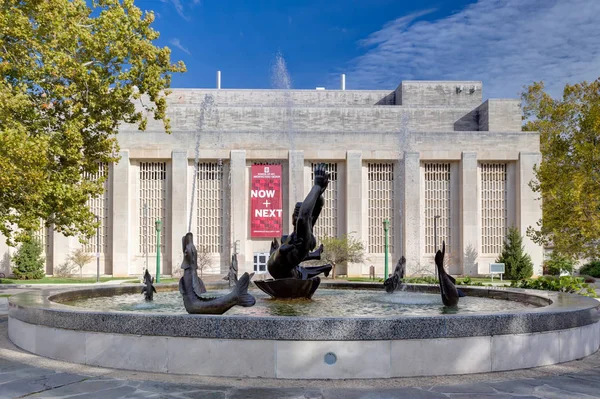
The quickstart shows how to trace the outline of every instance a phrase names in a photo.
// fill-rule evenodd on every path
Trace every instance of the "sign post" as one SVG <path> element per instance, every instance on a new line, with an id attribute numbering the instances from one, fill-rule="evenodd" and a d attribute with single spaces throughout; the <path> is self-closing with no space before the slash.
<path id="1" fill-rule="evenodd" d="M 505 272 L 505 264 L 503 263 L 490 263 L 490 272 L 492 283 L 493 281 L 493 275 L 496 274 L 500 274 L 500 278 L 502 282 L 503 277 L 502 276 Z"/>
<path id="2" fill-rule="evenodd" d="M 250 198 L 251 208 L 250 212 L 251 222 L 251 237 L 263 237 L 268 238 L 281 237 L 282 233 L 282 200 L 281 185 L 282 169 L 281 165 L 252 165 Z"/>
<path id="3" fill-rule="evenodd" d="M 160 220 L 156 220 L 155 225 L 156 226 L 157 242 L 156 255 L 157 253 L 156 264 L 156 283 L 160 283 L 160 259 L 161 255 L 160 248 L 160 240 L 161 222 Z"/>
<path id="4" fill-rule="evenodd" d="M 385 219 L 383 222 L 385 239 L 384 246 L 385 255 L 384 262 L 384 279 L 388 279 L 388 236 L 389 224 L 389 220 Z"/>

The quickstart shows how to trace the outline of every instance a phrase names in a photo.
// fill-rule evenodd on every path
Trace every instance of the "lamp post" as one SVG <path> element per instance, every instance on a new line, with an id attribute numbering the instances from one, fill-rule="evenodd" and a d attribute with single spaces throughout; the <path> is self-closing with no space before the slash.
<path id="1" fill-rule="evenodd" d="M 145 266 L 144 271 L 149 269 L 148 268 L 149 264 L 148 259 L 148 228 L 149 228 L 147 215 L 148 213 L 148 207 L 147 203 L 144 203 L 144 240 L 145 262 Z"/>
<path id="2" fill-rule="evenodd" d="M 389 222 L 388 218 L 383 221 L 384 231 L 385 240 L 384 243 L 384 251 L 385 255 L 384 266 L 384 278 L 385 280 L 388 276 L 388 238 Z"/>
<path id="3" fill-rule="evenodd" d="M 438 215 L 435 215 L 437 216 L 434 216 L 434 253 L 437 252 L 438 248 L 438 231 L 437 227 L 438 223 L 438 219 L 442 216 Z"/>
<path id="4" fill-rule="evenodd" d="M 157 256 L 156 261 L 156 282 L 159 283 L 160 281 L 160 258 L 161 254 L 160 249 L 160 240 L 161 222 L 160 220 L 156 220 L 155 224 L 156 228 L 157 242 L 157 248 L 156 252 Z"/>
<path id="5" fill-rule="evenodd" d="M 96 222 L 98 223 L 97 227 L 97 231 L 96 234 L 97 238 L 96 242 L 97 246 L 96 256 L 97 260 L 97 281 L 95 282 L 99 283 L 100 281 L 99 275 L 100 263 L 100 229 L 99 218 L 97 214 L 96 216 Z"/>

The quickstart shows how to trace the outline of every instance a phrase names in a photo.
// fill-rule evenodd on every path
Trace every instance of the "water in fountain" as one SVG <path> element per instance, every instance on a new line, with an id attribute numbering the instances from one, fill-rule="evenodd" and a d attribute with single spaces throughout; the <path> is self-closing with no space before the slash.
<path id="1" fill-rule="evenodd" d="M 188 231 L 191 232 L 194 203 L 196 191 L 196 181 L 198 177 L 199 157 L 200 137 L 203 126 L 208 113 L 209 118 L 214 103 L 214 99 L 213 95 L 206 94 L 201 104 L 198 128 L 196 132 L 195 139 L 195 147 L 194 170 L 193 178 L 192 191 L 190 205 L 190 213 L 189 218 Z"/>
<path id="2" fill-rule="evenodd" d="M 283 126 L 284 132 L 287 136 L 290 144 L 290 151 L 295 151 L 295 132 L 293 128 L 293 99 L 290 91 L 292 86 L 291 78 L 287 68 L 286 63 L 281 53 L 276 54 L 275 62 L 272 68 L 271 78 L 273 87 L 276 89 L 284 90 L 284 102 L 283 102 L 285 117 L 284 115 L 285 120 Z M 297 188 L 295 176 L 297 172 L 292 158 L 289 158 L 292 189 L 292 196 L 289 200 L 290 204 L 294 204 L 298 201 L 297 194 Z"/>

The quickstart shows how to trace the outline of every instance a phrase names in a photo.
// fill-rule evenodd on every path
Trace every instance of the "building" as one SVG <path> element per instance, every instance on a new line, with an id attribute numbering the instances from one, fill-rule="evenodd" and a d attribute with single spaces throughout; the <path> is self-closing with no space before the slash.
<path id="1" fill-rule="evenodd" d="M 208 273 L 225 273 L 234 250 L 238 252 L 240 272 L 265 269 L 271 238 L 252 238 L 250 228 L 251 165 L 282 165 L 283 233 L 291 229 L 291 215 L 296 201 L 302 200 L 312 185 L 312 167 L 317 163 L 326 162 L 332 177 L 326 196 L 326 205 L 317 224 L 317 236 L 350 233 L 364 242 L 369 258 L 364 264 L 351 264 L 339 272 L 350 275 L 369 275 L 369 265 L 375 265 L 377 275 L 384 275 L 384 220 L 389 220 L 390 271 L 400 255 L 406 255 L 408 273 L 432 271 L 437 227 L 438 244 L 446 240 L 450 274 L 485 275 L 500 252 L 507 228 L 514 225 L 523 233 L 541 218 L 541 207 L 527 183 L 533 179 L 533 166 L 540 161 L 539 133 L 521 131 L 522 116 L 517 99 L 490 99 L 482 103 L 482 83 L 477 81 L 403 81 L 396 90 L 287 90 L 175 89 L 169 97 L 169 114 L 174 132 L 165 135 L 161 122 L 149 121 L 146 133 L 133 126 L 122 126 L 119 136 L 121 162 L 104 168 L 109 177 L 104 196 L 90 203 L 103 222 L 100 235 L 100 273 L 117 276 L 140 275 L 148 257 L 151 271 L 155 269 L 156 247 L 155 220 L 161 219 L 160 241 L 163 274 L 170 274 L 182 261 L 181 237 L 187 232 L 192 208 L 191 229 L 198 243 L 215 260 Z M 42 228 L 39 234 L 45 244 L 48 275 L 80 242 Z M 524 237 L 525 250 L 532 256 L 536 274 L 541 274 L 543 249 Z M 98 250 L 95 237 L 84 247 L 94 254 Z M 198 141 L 198 176 L 194 183 L 194 163 Z M 84 273 L 96 274 L 95 261 L 84 269 Z M 1 242 L 0 255 L 12 252 Z"/>

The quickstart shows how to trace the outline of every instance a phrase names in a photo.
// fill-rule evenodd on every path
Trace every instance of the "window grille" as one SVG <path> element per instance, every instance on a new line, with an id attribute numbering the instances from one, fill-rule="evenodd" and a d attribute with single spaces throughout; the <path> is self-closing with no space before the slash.
<path id="1" fill-rule="evenodd" d="M 394 170 L 393 163 L 368 163 L 368 238 L 369 236 L 368 247 L 369 253 L 384 253 L 385 249 L 385 236 L 383 222 L 386 218 L 389 222 L 388 239 L 390 253 L 394 253 L 394 220 L 393 216 L 394 212 L 393 199 Z"/>
<path id="2" fill-rule="evenodd" d="M 196 187 L 196 202 L 197 228 L 196 233 L 198 248 L 203 248 L 210 253 L 219 253 L 223 252 L 224 222 L 224 170 L 223 161 L 217 162 L 200 162 L 198 165 Z"/>
<path id="3" fill-rule="evenodd" d="M 165 229 L 166 201 L 167 175 L 165 162 L 141 162 L 139 167 L 140 173 L 139 177 L 140 183 L 139 235 L 139 252 L 144 253 L 146 244 L 148 249 L 148 253 L 156 253 L 156 231 L 155 224 L 156 220 L 161 220 L 161 253 L 165 251 Z M 145 215 L 144 208 L 145 203 L 147 206 L 147 212 Z"/>
<path id="4" fill-rule="evenodd" d="M 328 186 L 323 196 L 324 200 L 324 205 L 317 221 L 314 227 L 314 234 L 317 240 L 326 236 L 337 237 L 337 226 L 338 188 L 338 163 L 326 163 L 325 166 L 330 175 Z M 311 163 L 311 186 L 314 181 L 314 173 L 315 167 L 320 163 Z"/>
<path id="5" fill-rule="evenodd" d="M 442 241 L 445 241 L 446 247 L 446 252 L 450 252 L 451 246 L 451 176 L 449 163 L 427 163 L 424 165 L 425 173 L 425 178 L 424 209 L 425 213 L 424 217 L 425 221 L 425 253 L 431 254 L 436 252 L 435 243 L 435 216 L 440 216 L 437 221 L 437 226 L 438 248 L 441 248 Z"/>
<path id="6" fill-rule="evenodd" d="M 89 253 L 104 253 L 107 251 L 108 217 L 108 201 L 109 191 L 108 179 L 106 179 L 103 184 L 104 191 L 98 198 L 90 198 L 87 203 L 90 210 L 93 214 L 97 216 L 100 222 L 100 227 L 99 229 L 100 235 L 99 249 L 96 235 L 89 237 L 83 247 L 84 250 Z M 108 173 L 108 165 L 105 163 L 100 163 L 98 172 L 94 174 L 85 173 L 84 177 L 88 180 L 94 181 L 101 177 L 106 177 Z"/>
<path id="7" fill-rule="evenodd" d="M 39 225 L 37 230 L 33 232 L 33 238 L 38 241 L 43 251 L 44 251 L 44 255 L 49 253 L 48 248 L 49 250 L 49 233 L 50 229 L 46 227 L 44 221 L 40 219 Z"/>
<path id="8" fill-rule="evenodd" d="M 481 205 L 482 219 L 482 253 L 487 254 L 499 254 L 502 250 L 503 243 L 507 233 L 507 191 L 506 187 L 507 177 L 507 165 L 504 163 L 487 163 L 481 165 L 481 197 L 482 201 Z"/>

